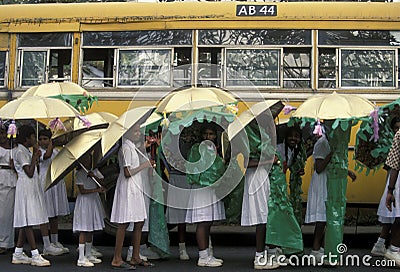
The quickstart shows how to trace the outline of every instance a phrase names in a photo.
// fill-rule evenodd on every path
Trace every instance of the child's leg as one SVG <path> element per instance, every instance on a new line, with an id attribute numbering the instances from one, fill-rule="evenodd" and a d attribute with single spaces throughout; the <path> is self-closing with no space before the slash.
<path id="1" fill-rule="evenodd" d="M 326 222 L 316 222 L 314 232 L 314 236 L 313 245 L 312 249 L 315 251 L 319 251 L 323 244 L 323 241 L 325 233 Z"/>
<path id="2" fill-rule="evenodd" d="M 55 217 L 49 218 L 50 232 L 51 238 L 51 242 L 55 244 L 58 243 L 58 218 L 57 216 Z"/>
<path id="3" fill-rule="evenodd" d="M 179 243 L 185 243 L 186 237 L 186 224 L 184 223 L 180 223 L 182 224 L 178 224 L 178 239 Z"/>
<path id="4" fill-rule="evenodd" d="M 208 249 L 209 245 L 209 241 L 210 229 L 212 222 L 198 222 L 196 228 L 196 238 L 199 250 L 200 251 L 202 251 Z"/>
<path id="5" fill-rule="evenodd" d="M 37 249 L 36 243 L 33 230 L 32 227 L 28 226 L 24 228 L 25 230 L 25 234 L 29 244 L 31 248 L 31 250 L 33 250 Z"/>
<path id="6" fill-rule="evenodd" d="M 256 225 L 256 252 L 259 253 L 263 253 L 265 249 L 266 230 L 266 224 L 260 224 Z"/>
<path id="7" fill-rule="evenodd" d="M 84 232 L 80 232 L 79 237 L 79 248 L 78 246 L 79 252 L 79 260 L 84 260 L 85 254 L 85 247 L 86 233 Z"/>
<path id="8" fill-rule="evenodd" d="M 118 228 L 116 232 L 116 240 L 115 245 L 114 254 L 112 262 L 113 267 L 114 266 L 119 266 L 123 263 L 122 256 L 122 250 L 125 236 L 126 228 L 128 227 L 128 223 L 124 223 L 122 224 L 118 224 Z"/>
<path id="9" fill-rule="evenodd" d="M 49 224 L 47 223 L 45 223 L 40 225 L 40 231 L 42 236 L 44 247 L 45 248 L 49 248 L 50 246 L 49 228 Z"/>
<path id="10" fill-rule="evenodd" d="M 18 237 L 16 245 L 16 248 L 23 248 L 26 236 L 25 229 L 26 228 L 20 228 L 18 232 Z"/>
<path id="11" fill-rule="evenodd" d="M 140 244 L 142 233 L 142 229 L 144 224 L 143 220 L 142 222 L 136 222 L 134 223 L 134 227 L 132 235 L 133 254 L 133 256 L 132 260 L 135 260 L 136 262 L 140 262 L 140 258 L 139 254 L 140 248 Z"/>

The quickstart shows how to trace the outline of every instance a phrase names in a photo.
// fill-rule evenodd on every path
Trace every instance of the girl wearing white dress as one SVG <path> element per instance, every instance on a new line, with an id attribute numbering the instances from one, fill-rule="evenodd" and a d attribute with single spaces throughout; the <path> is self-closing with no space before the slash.
<path id="1" fill-rule="evenodd" d="M 386 185 L 380 201 L 377 213 L 378 219 L 381 223 L 382 227 L 380 235 L 371 252 L 374 256 L 384 256 L 386 250 L 385 241 L 389 238 L 389 234 L 391 230 L 392 225 L 396 217 L 400 217 L 400 208 L 397 204 L 392 210 L 393 211 L 389 211 L 386 206 L 386 199 L 389 183 L 389 175 L 390 169 L 386 169 L 388 172 Z M 394 117 L 391 121 L 391 127 L 395 134 L 400 128 L 400 117 Z M 393 192 L 396 199 L 400 199 L 400 181 L 399 183 L 400 176 L 399 176 L 396 183 L 395 189 Z M 387 166 L 383 168 L 388 168 Z"/>
<path id="2" fill-rule="evenodd" d="M 133 269 L 138 265 L 145 266 L 151 266 L 152 264 L 146 261 L 140 259 L 139 253 L 140 245 L 140 240 L 145 219 L 147 218 L 145 202 L 143 192 L 142 176 L 141 171 L 153 165 L 148 161 L 140 163 L 139 156 L 135 143 L 139 142 L 142 136 L 139 125 L 136 125 L 127 131 L 122 139 L 122 145 L 118 154 L 118 159 L 120 170 L 116 186 L 110 221 L 119 225 L 116 234 L 116 241 L 113 259 L 111 265 L 116 268 Z M 130 265 L 124 262 L 122 258 L 122 250 L 126 229 L 131 222 L 134 222 L 133 237 L 133 253 Z"/>
<path id="3" fill-rule="evenodd" d="M 39 168 L 40 170 L 39 177 L 44 195 L 47 213 L 49 220 L 49 224 L 40 225 L 43 233 L 47 233 L 47 235 L 43 236 L 44 248 L 44 253 L 51 255 L 58 255 L 64 253 L 69 253 L 69 249 L 63 246 L 58 240 L 58 216 L 64 216 L 70 214 L 65 183 L 63 179 L 49 189 L 45 191 L 46 174 L 51 162 L 58 153 L 57 149 L 53 149 L 53 145 L 51 140 L 52 134 L 50 130 L 46 129 L 39 131 L 38 137 L 41 154 Z M 49 238 L 48 231 L 50 225 L 50 236 Z M 49 242 L 51 237 L 51 243 Z"/>
<path id="4" fill-rule="evenodd" d="M 37 248 L 32 226 L 48 223 L 48 219 L 44 201 L 43 191 L 40 185 L 39 176 L 37 170 L 37 164 L 41 155 L 39 148 L 36 142 L 36 138 L 35 131 L 32 127 L 24 125 L 19 128 L 18 140 L 18 145 L 14 159 L 14 163 L 18 176 L 15 199 L 14 222 L 14 227 L 19 229 L 18 239 L 12 259 L 12 264 L 30 264 L 36 266 L 49 266 L 50 262 L 41 256 Z M 25 236 L 31 248 L 32 258 L 27 257 L 23 251 Z M 33 153 L 28 149 L 33 146 Z"/>
<path id="5" fill-rule="evenodd" d="M 332 153 L 327 139 L 325 135 L 322 135 L 317 141 L 314 146 L 313 152 L 314 164 L 314 172 L 309 186 L 307 204 L 305 223 L 315 223 L 313 243 L 311 254 L 315 256 L 319 263 L 324 253 L 323 244 L 323 240 L 325 232 L 326 222 L 326 207 L 325 203 L 327 200 L 327 172 L 326 168 L 331 160 Z M 354 182 L 356 176 L 352 171 L 348 170 L 348 174 Z"/>
<path id="6" fill-rule="evenodd" d="M 94 231 L 103 230 L 105 226 L 104 222 L 105 214 L 100 198 L 99 193 L 105 192 L 104 187 L 99 187 L 93 179 L 95 179 L 98 183 L 102 184 L 103 176 L 97 169 L 91 170 L 87 172 L 81 167 L 76 173 L 76 181 L 79 191 L 75 205 L 73 223 L 73 232 L 80 232 L 79 237 L 79 245 L 78 249 L 79 253 L 79 257 L 77 262 L 77 266 L 90 267 L 94 266 L 94 264 L 103 262 L 101 260 L 92 255 L 92 239 Z M 87 169 L 91 169 L 91 157 L 89 152 L 78 161 Z"/>
<path id="7" fill-rule="evenodd" d="M 14 214 L 15 192 L 17 177 L 14 167 L 13 158 L 15 155 L 15 148 L 11 148 L 10 140 L 7 137 L 7 128 L 3 123 L 0 127 L 0 208 L 0 254 L 4 253 L 8 249 L 14 247 L 14 231 L 13 222 Z M 13 155 L 10 153 L 13 152 Z"/>
<path id="8" fill-rule="evenodd" d="M 219 179 L 225 173 L 225 167 L 222 158 L 218 153 L 215 142 L 217 135 L 217 127 L 211 123 L 203 125 L 200 132 L 205 144 L 203 145 L 196 144 L 191 148 L 188 161 L 193 162 L 202 161 L 201 164 L 206 165 L 212 157 L 216 156 L 212 165 L 205 169 L 200 173 L 194 169 L 188 171 L 189 164 L 186 166 L 187 170 L 187 181 L 193 185 L 189 199 L 188 210 L 186 214 L 186 223 L 196 223 L 196 238 L 199 251 L 199 258 L 197 264 L 198 266 L 215 267 L 222 266 L 223 260 L 214 257 L 210 249 L 210 231 L 213 221 L 225 220 L 225 211 L 223 202 L 217 198 L 214 189 L 210 186 Z"/>

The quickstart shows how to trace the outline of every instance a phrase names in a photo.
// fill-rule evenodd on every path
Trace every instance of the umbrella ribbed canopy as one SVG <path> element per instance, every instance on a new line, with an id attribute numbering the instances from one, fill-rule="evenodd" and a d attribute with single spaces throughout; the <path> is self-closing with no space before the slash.
<path id="1" fill-rule="evenodd" d="M 74 117 L 80 113 L 73 107 L 67 103 L 61 100 L 53 98 L 42 97 L 34 96 L 30 96 L 14 100 L 7 103 L 0 109 L 0 117 L 4 119 L 36 119 L 40 118 L 47 119 L 45 118 L 68 117 Z"/>
<path id="2" fill-rule="evenodd" d="M 210 107 L 219 106 L 223 106 L 232 103 L 236 103 L 237 101 L 231 94 L 224 90 L 212 87 L 193 87 L 186 89 L 172 92 L 160 101 L 156 109 L 157 112 L 162 113 L 166 112 L 167 113 L 181 111 L 186 111 L 200 109 Z"/>
<path id="3" fill-rule="evenodd" d="M 108 127 L 108 124 L 114 121 L 118 118 L 117 116 L 111 113 L 105 112 L 95 112 L 82 116 L 85 118 L 90 122 L 90 128 L 86 127 L 84 123 L 80 118 L 76 117 L 72 119 L 65 120 L 63 123 L 67 131 L 61 130 L 56 131 L 52 138 L 55 139 L 59 137 L 63 136 L 72 132 L 77 132 L 81 130 L 84 130 L 92 128 Z"/>
<path id="4" fill-rule="evenodd" d="M 21 97 L 34 96 L 49 97 L 56 96 L 71 95 L 75 95 L 90 96 L 89 92 L 88 92 L 83 88 L 77 84 L 72 82 L 62 82 L 58 83 L 50 83 L 42 84 L 37 86 L 33 86 L 23 93 Z"/>
<path id="5" fill-rule="evenodd" d="M 76 165 L 77 160 L 81 157 L 99 142 L 103 133 L 104 133 L 105 129 L 98 129 L 85 132 L 72 139 L 70 142 L 65 145 L 53 160 L 47 172 L 46 177 L 45 188 L 50 188 L 48 187 L 53 186 L 74 168 Z"/>
<path id="6" fill-rule="evenodd" d="M 302 104 L 298 108 L 292 115 L 294 117 L 303 118 L 301 117 L 309 118 L 330 120 L 335 119 L 357 118 L 367 116 L 371 113 L 375 106 L 368 100 L 360 96 L 352 94 L 339 94 L 334 92 L 331 94 L 327 94 L 315 95 L 309 98 Z"/>
<path id="7" fill-rule="evenodd" d="M 249 109 L 240 114 L 238 118 L 232 123 L 228 126 L 228 137 L 230 140 L 234 137 L 247 125 L 258 116 L 270 110 L 273 118 L 277 116 L 283 108 L 284 106 L 282 102 L 278 100 L 266 100 L 255 104 Z"/>
<path id="8" fill-rule="evenodd" d="M 139 107 L 127 111 L 121 115 L 118 119 L 111 123 L 107 129 L 104 133 L 101 140 L 101 145 L 103 157 L 107 153 L 130 128 L 139 123 L 139 125 L 147 119 L 151 113 L 154 107 Z"/>

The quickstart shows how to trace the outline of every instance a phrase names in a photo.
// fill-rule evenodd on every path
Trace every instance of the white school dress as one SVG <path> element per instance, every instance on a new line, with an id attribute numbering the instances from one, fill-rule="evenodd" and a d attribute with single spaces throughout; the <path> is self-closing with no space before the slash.
<path id="1" fill-rule="evenodd" d="M 21 144 L 18 145 L 14 159 L 14 164 L 18 175 L 15 198 L 14 217 L 14 226 L 15 228 L 38 225 L 49 222 L 46 209 L 43 191 L 40 184 L 37 168 L 36 167 L 32 178 L 28 177 L 23 168 L 23 166 L 31 164 L 32 155 L 29 149 Z"/>
<path id="2" fill-rule="evenodd" d="M 123 138 L 123 142 L 118 154 L 118 158 L 120 170 L 116 186 L 110 221 L 116 223 L 123 223 L 140 222 L 144 221 L 147 217 L 145 203 L 143 193 L 142 175 L 139 173 L 127 178 L 124 175 L 124 167 L 128 167 L 132 169 L 139 167 L 140 164 L 139 160 L 139 156 L 134 143 L 128 139 Z"/>
<path id="3" fill-rule="evenodd" d="M 305 218 L 305 223 L 322 222 L 326 222 L 326 208 L 325 203 L 327 199 L 327 169 L 318 174 L 314 169 L 308 192 L 307 206 Z M 330 152 L 330 147 L 328 141 L 325 136 L 321 136 L 317 141 L 314 146 L 313 152 L 314 164 L 316 159 L 325 159 Z"/>
<path id="4" fill-rule="evenodd" d="M 266 224 L 268 215 L 268 202 L 270 191 L 270 183 L 268 175 L 268 171 L 263 167 L 254 167 L 246 169 L 245 180 L 243 198 L 242 204 L 241 225 L 244 226 L 251 226 L 261 224 Z"/>
<path id="5" fill-rule="evenodd" d="M 15 191 L 17 176 L 14 170 L 10 166 L 10 162 L 11 152 L 13 152 L 13 156 L 15 156 L 15 147 L 13 150 L 0 147 L 0 214 L 0 248 L 10 248 L 14 247 L 14 232 L 13 221 L 14 215 L 15 195 Z"/>
<path id="6" fill-rule="evenodd" d="M 152 192 L 151 183 L 150 185 L 151 179 L 149 169 L 150 168 L 143 169 L 140 173 L 142 177 L 142 181 L 144 196 L 145 206 L 147 218 L 144 220 L 144 224 L 142 230 L 144 232 L 148 232 L 149 230 L 149 220 L 150 204 Z M 134 223 L 132 222 L 131 222 L 127 229 L 127 231 L 133 231 L 134 227 Z M 142 157 L 144 156 L 139 155 L 139 158 L 140 162 L 144 162 L 146 159 Z"/>
<path id="7" fill-rule="evenodd" d="M 193 223 L 213 221 L 217 221 L 226 219 L 225 212 L 224 204 L 221 200 L 217 198 L 215 191 L 211 186 L 205 187 L 201 186 L 193 183 L 189 198 L 188 207 L 185 220 L 186 223 Z"/>
<path id="8" fill-rule="evenodd" d="M 171 170 L 169 178 L 169 184 L 167 198 L 167 204 L 166 215 L 167 223 L 172 224 L 180 224 L 185 223 L 186 219 L 187 207 L 188 207 L 189 197 L 191 186 L 187 183 L 185 174 L 174 173 Z"/>
<path id="9" fill-rule="evenodd" d="M 91 232 L 104 229 L 105 223 L 104 225 L 105 212 L 102 205 L 98 191 L 94 193 L 84 194 L 78 193 L 75 205 L 73 221 L 73 232 L 77 232 L 82 231 Z M 85 189 L 95 189 L 99 187 L 92 178 L 87 176 L 87 172 L 81 169 L 76 172 L 76 185 L 83 185 Z M 93 170 L 94 175 L 100 178 L 104 178 L 102 174 L 96 169 Z"/>
<path id="10" fill-rule="evenodd" d="M 69 209 L 69 205 L 67 196 L 66 187 L 64 179 L 60 180 L 57 184 L 53 186 L 49 189 L 45 191 L 45 187 L 46 175 L 48 169 L 51 163 L 54 158 L 58 153 L 58 151 L 54 149 L 51 157 L 45 160 L 43 159 L 46 149 L 40 148 L 42 154 L 40 158 L 40 162 L 39 166 L 40 171 L 39 176 L 41 182 L 42 190 L 44 190 L 44 194 L 47 212 L 49 218 L 60 216 L 68 215 L 70 213 Z"/>
<path id="11" fill-rule="evenodd" d="M 387 208 L 386 206 L 387 188 L 389 184 L 389 180 L 390 176 L 388 174 L 388 176 L 384 191 L 381 198 L 377 212 L 378 218 L 378 219 L 381 223 L 388 224 L 393 224 L 395 217 L 400 217 L 400 208 L 396 200 L 396 206 L 397 207 L 392 207 L 392 211 L 390 212 Z M 400 199 L 400 175 L 399 175 L 396 182 L 395 187 L 395 191 L 394 189 L 393 194 L 395 198 L 397 200 Z"/>

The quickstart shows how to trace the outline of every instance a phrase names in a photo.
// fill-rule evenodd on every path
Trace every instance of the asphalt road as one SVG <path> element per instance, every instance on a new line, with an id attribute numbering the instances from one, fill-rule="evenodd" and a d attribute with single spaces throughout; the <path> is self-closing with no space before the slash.
<path id="1" fill-rule="evenodd" d="M 254 256 L 254 234 L 250 231 L 237 231 L 237 229 L 221 229 L 212 234 L 215 247 L 215 255 L 224 259 L 224 265 L 219 268 L 201 268 L 196 266 L 197 258 L 197 249 L 195 245 L 195 237 L 193 232 L 189 230 L 187 243 L 188 252 L 191 258 L 189 261 L 180 261 L 178 257 L 178 251 L 175 231 L 171 233 L 171 257 L 167 260 L 160 260 L 154 261 L 155 267 L 150 268 L 138 267 L 136 271 L 142 271 L 149 270 L 153 272 L 160 271 L 199 271 L 254 271 L 252 264 Z M 60 256 L 52 256 L 48 257 L 52 264 L 50 267 L 43 268 L 33 267 L 29 265 L 15 265 L 11 264 L 11 251 L 4 255 L 0 255 L 0 272 L 13 271 L 19 272 L 26 271 L 55 271 L 59 272 L 74 271 L 117 271 L 111 267 L 111 261 L 113 254 L 114 237 L 108 235 L 103 233 L 97 233 L 94 238 L 94 243 L 99 250 L 103 253 L 103 263 L 96 264 L 94 268 L 81 268 L 76 266 L 77 254 L 76 250 L 78 238 L 77 234 L 72 234 L 68 229 L 61 232 L 60 239 L 62 243 L 70 249 L 70 253 Z M 344 237 L 344 242 L 349 250 L 343 255 L 342 262 L 342 266 L 338 266 L 334 268 L 308 265 L 307 258 L 302 263 L 306 265 L 301 265 L 302 259 L 290 258 L 292 264 L 298 260 L 300 265 L 289 265 L 278 268 L 279 271 L 319 271 L 323 270 L 330 271 L 375 271 L 391 271 L 395 268 L 378 257 L 370 257 L 369 252 L 377 237 L 376 231 L 370 231 L 367 233 L 346 233 Z M 305 250 L 306 254 L 310 251 L 311 239 L 311 234 L 307 232 L 304 236 Z M 30 248 L 27 244 L 25 248 L 28 253 Z M 127 246 L 129 242 L 129 236 L 126 241 Z M 124 253 L 126 254 L 127 248 L 124 248 Z M 40 251 L 43 246 L 39 245 Z"/>

